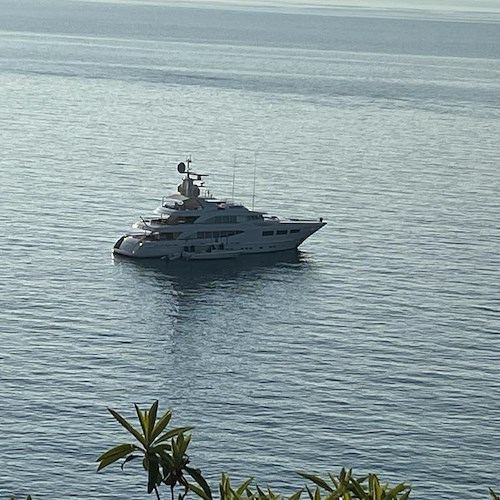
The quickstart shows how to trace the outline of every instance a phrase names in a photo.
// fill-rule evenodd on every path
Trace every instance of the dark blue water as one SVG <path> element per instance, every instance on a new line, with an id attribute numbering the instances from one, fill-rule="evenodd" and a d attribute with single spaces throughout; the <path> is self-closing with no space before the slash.
<path id="1" fill-rule="evenodd" d="M 499 246 L 500 26 L 495 20 L 376 14 L 349 16 L 343 11 L 327 15 L 168 8 L 70 2 L 6 1 L 0 15 L 0 209 L 5 223 L 0 248 L 0 497 L 33 494 L 35 498 L 146 498 L 140 467 L 95 473 L 97 455 L 126 438 L 105 410 L 108 405 L 132 417 L 132 402 L 148 405 L 155 399 L 174 411 L 174 424 L 195 426 L 191 457 L 214 485 L 224 470 L 237 480 L 254 475 L 260 483 L 288 493 L 303 483 L 295 472 L 338 472 L 342 466 L 378 473 L 383 480 L 413 484 L 412 499 L 488 498 L 487 487 L 499 488 L 500 382 Z M 294 253 L 240 261 L 176 266 L 111 259 L 111 246 L 133 220 L 150 212 L 179 182 L 174 166 L 188 154 L 207 174 L 212 192 L 231 197 L 234 172 L 236 198 L 251 206 L 254 164 L 257 159 L 256 208 L 288 216 L 324 217 L 328 224 Z"/>

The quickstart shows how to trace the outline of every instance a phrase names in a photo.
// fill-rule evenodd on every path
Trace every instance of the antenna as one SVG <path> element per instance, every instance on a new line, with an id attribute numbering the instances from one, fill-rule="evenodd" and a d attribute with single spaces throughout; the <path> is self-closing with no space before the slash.
<path id="1" fill-rule="evenodd" d="M 234 205 L 235 199 L 234 200 L 235 185 L 235 181 L 236 163 L 236 155 L 234 155 L 233 168 L 232 188 L 232 201 Z"/>
<path id="2" fill-rule="evenodd" d="M 254 209 L 255 196 L 256 184 L 256 178 L 257 158 L 257 152 L 254 152 L 254 164 L 253 181 L 253 185 L 252 204 L 252 212 Z"/>

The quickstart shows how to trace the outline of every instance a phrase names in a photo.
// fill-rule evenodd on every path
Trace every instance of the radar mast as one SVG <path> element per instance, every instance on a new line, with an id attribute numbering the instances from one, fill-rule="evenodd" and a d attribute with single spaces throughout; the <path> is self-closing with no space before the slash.
<path id="1" fill-rule="evenodd" d="M 190 165 L 192 161 L 190 155 L 185 162 L 180 162 L 177 166 L 178 172 L 182 174 L 186 174 L 182 182 L 178 187 L 178 192 L 182 195 L 188 198 L 195 198 L 199 197 L 200 193 L 200 188 L 204 186 L 203 178 L 209 174 L 200 174 L 190 171 Z"/>

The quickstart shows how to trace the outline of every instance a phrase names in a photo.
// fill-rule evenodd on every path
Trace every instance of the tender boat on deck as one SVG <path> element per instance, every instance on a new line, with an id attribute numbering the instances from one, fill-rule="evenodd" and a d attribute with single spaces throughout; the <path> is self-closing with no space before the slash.
<path id="1" fill-rule="evenodd" d="M 161 205 L 155 210 L 156 216 L 148 218 L 142 218 L 132 226 L 134 230 L 123 236 L 114 244 L 113 253 L 135 258 L 164 258 L 170 260 L 182 259 L 187 260 L 206 260 L 236 258 L 241 255 L 274 252 L 295 249 L 306 239 L 326 224 L 322 218 L 315 220 L 289 219 L 270 216 L 262 212 L 250 210 L 242 205 L 216 198 L 203 190 L 205 174 L 194 173 L 190 168 L 191 159 L 181 163 L 177 167 L 179 173 L 184 174 L 183 182 L 178 186 L 178 193 L 163 199 Z"/>

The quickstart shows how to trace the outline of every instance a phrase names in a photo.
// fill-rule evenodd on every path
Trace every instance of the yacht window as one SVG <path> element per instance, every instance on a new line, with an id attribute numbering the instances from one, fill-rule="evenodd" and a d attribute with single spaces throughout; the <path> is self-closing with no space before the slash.
<path id="1" fill-rule="evenodd" d="M 244 231 L 237 230 L 233 230 L 235 231 L 225 231 L 221 232 L 221 236 L 232 236 L 237 235 L 242 233 Z"/>
<path id="2" fill-rule="evenodd" d="M 275 233 L 278 235 L 283 235 L 288 233 L 288 231 L 286 230 L 279 230 Z"/>
<path id="3" fill-rule="evenodd" d="M 173 240 L 177 238 L 179 234 L 180 233 L 167 232 L 163 232 L 157 233 L 159 232 L 154 232 L 149 234 L 144 238 L 149 241 L 154 240 Z"/>
<path id="4" fill-rule="evenodd" d="M 195 222 L 199 217 L 197 216 L 184 216 L 172 215 L 165 221 L 168 221 L 167 224 L 191 224 Z"/>
<path id="5" fill-rule="evenodd" d="M 300 231 L 300 229 L 292 229 L 291 228 L 290 233 L 299 233 Z"/>
<path id="6" fill-rule="evenodd" d="M 197 232 L 197 238 L 201 239 L 214 238 L 220 238 L 233 236 L 242 233 L 242 231 L 205 231 L 201 232 Z"/>
<path id="7" fill-rule="evenodd" d="M 176 222 L 181 223 L 186 223 L 191 224 L 195 222 L 198 217 L 194 216 L 189 216 L 183 217 L 185 216 L 181 216 L 177 218 Z"/>
<path id="8" fill-rule="evenodd" d="M 219 216 L 216 216 L 211 218 L 206 221 L 206 223 L 212 224 L 229 223 L 237 223 L 237 216 L 233 215 L 223 215 Z"/>
<path id="9" fill-rule="evenodd" d="M 270 236 L 274 235 L 274 231 L 263 231 L 262 234 L 262 236 Z"/>
<path id="10" fill-rule="evenodd" d="M 179 233 L 167 232 L 165 233 L 159 233 L 159 239 L 164 240 L 172 240 L 176 239 Z"/>

